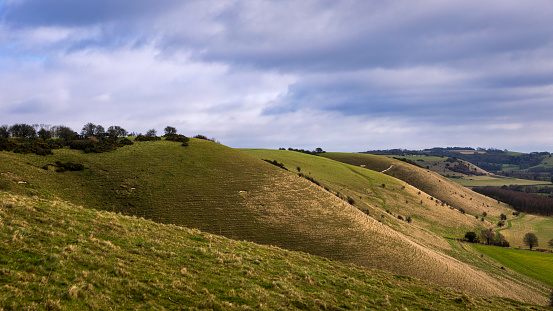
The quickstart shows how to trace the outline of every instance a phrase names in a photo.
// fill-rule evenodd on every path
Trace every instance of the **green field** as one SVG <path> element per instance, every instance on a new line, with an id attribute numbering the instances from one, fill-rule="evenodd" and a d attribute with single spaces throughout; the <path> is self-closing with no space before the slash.
<path id="1" fill-rule="evenodd" d="M 517 250 L 499 247 L 474 244 L 473 247 L 483 254 L 492 258 L 508 269 L 511 269 L 537 280 L 553 288 L 553 254 L 533 251 L 521 250 Z"/>
<path id="2" fill-rule="evenodd" d="M 505 185 L 551 185 L 551 183 L 546 183 L 542 181 L 538 181 L 530 180 L 509 178 L 489 176 L 469 176 L 471 177 L 459 178 L 450 178 L 450 180 L 459 184 L 466 187 L 471 187 L 494 186 L 499 187 Z"/>
<path id="3" fill-rule="evenodd" d="M 397 310 L 548 310 L 544 307 L 525 304 L 509 299 L 471 295 L 421 281 L 416 279 L 329 260 L 324 258 L 243 241 L 236 241 L 182 227 L 162 224 L 109 212 L 101 212 L 61 202 L 13 195 L 0 191 L 0 305 L 1 310 L 112 310 L 201 310 L 344 310 L 348 309 Z"/>
<path id="4" fill-rule="evenodd" d="M 502 233 L 510 243 L 512 247 L 527 247 L 523 242 L 523 238 L 526 233 L 531 232 L 535 234 L 538 238 L 539 245 L 538 248 L 545 249 L 553 249 L 548 246 L 548 241 L 553 239 L 553 217 L 549 217 L 525 214 L 521 217 L 510 221 L 510 227 L 501 231 Z"/>

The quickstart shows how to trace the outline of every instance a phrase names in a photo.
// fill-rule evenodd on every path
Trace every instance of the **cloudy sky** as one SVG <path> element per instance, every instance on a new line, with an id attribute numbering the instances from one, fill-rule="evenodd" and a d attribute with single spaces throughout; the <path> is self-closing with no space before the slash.
<path id="1" fill-rule="evenodd" d="M 0 0 L 0 124 L 28 123 L 63 124 L 79 131 L 87 121 L 107 126 L 120 125 L 129 131 L 142 132 L 154 127 L 160 133 L 169 124 L 185 135 L 204 134 L 232 147 L 296 148 L 350 151 L 396 148 L 420 149 L 441 146 L 490 147 L 521 151 L 553 151 L 553 2 L 549 0 L 512 1 L 434 0 L 359 1 L 313 0 L 225 0 Z"/>

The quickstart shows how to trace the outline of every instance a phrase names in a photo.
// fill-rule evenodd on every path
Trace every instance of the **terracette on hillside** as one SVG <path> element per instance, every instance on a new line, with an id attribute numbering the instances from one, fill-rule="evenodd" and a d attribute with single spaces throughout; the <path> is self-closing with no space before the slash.
<path id="1" fill-rule="evenodd" d="M 189 147 L 166 141 L 136 143 L 113 152 L 100 154 L 86 154 L 72 150 L 56 150 L 54 155 L 46 157 L 0 152 L 0 172 L 5 173 L 1 178 L 9 183 L 7 188 L 14 192 L 61 198 L 85 206 L 144 217 L 158 222 L 176 224 L 238 239 L 302 251 L 337 260 L 375 268 L 428 280 L 434 283 L 480 294 L 514 298 L 518 300 L 544 304 L 545 296 L 535 296 L 535 289 L 497 275 L 493 276 L 443 254 L 437 247 L 428 248 L 420 241 L 394 230 L 393 226 L 410 228 L 403 223 L 389 221 L 390 226 L 383 224 L 326 190 L 305 179 L 239 151 L 206 141 L 192 140 Z M 413 188 L 402 189 L 406 184 L 382 174 L 372 176 L 364 175 L 368 170 L 351 167 L 327 159 L 329 177 L 333 170 L 349 170 L 355 177 L 355 187 L 346 178 L 341 191 L 354 194 L 356 187 L 365 188 L 365 195 L 385 205 L 406 198 L 400 191 L 406 191 L 412 197 L 418 197 Z M 86 171 L 59 173 L 43 167 L 57 160 L 77 162 L 87 167 Z M 428 236 L 435 236 L 431 230 L 414 228 L 403 231 L 421 232 L 426 230 Z M 442 208 L 453 217 L 466 217 L 451 209 Z M 375 189 L 382 183 L 386 184 L 386 196 Z"/>

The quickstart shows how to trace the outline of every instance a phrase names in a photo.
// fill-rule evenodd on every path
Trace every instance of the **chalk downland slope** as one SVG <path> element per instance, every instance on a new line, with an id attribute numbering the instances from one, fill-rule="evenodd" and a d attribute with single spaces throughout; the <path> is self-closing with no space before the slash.
<path id="1" fill-rule="evenodd" d="M 385 174 L 404 181 L 413 186 L 431 195 L 441 201 L 457 209 L 463 209 L 468 213 L 474 215 L 482 215 L 484 211 L 490 216 L 498 216 L 503 213 L 508 214 L 512 211 L 507 206 L 492 199 L 474 192 L 458 184 L 451 181 L 436 173 L 396 159 L 380 156 L 365 154 L 341 153 L 326 153 L 322 156 L 341 162 L 381 172 L 385 170 Z"/>
<path id="2" fill-rule="evenodd" d="M 9 310 L 83 310 L 88 309 L 109 310 L 115 305 L 120 309 L 130 310 L 195 309 L 241 310 L 255 308 L 271 310 L 278 309 L 400 309 L 449 310 L 463 308 L 490 310 L 547 310 L 542 307 L 528 305 L 508 299 L 470 295 L 410 278 L 330 260 L 320 257 L 242 241 L 236 241 L 191 229 L 81 207 L 62 202 L 13 195 L 0 191 L 0 259 L 2 263 L 0 283 L 0 307 Z"/>
<path id="3" fill-rule="evenodd" d="M 192 140 L 187 148 L 177 143 L 164 141 L 136 143 L 109 153 L 87 154 L 68 149 L 56 150 L 53 156 L 22 155 L 4 152 L 0 153 L 0 169 L 3 187 L 16 193 L 33 194 L 48 198 L 59 198 L 84 206 L 139 216 L 159 222 L 195 228 L 239 240 L 246 240 L 314 254 L 337 260 L 419 278 L 438 284 L 483 295 L 507 297 L 528 302 L 543 304 L 546 297 L 536 295 L 534 289 L 504 278 L 493 276 L 418 243 L 367 215 L 330 192 L 301 177 L 239 151 L 207 141 Z M 86 167 L 85 171 L 59 173 L 50 165 L 56 161 L 80 163 Z M 389 184 L 391 188 L 394 179 L 381 174 Z M 401 183 L 396 182 L 399 191 Z"/>

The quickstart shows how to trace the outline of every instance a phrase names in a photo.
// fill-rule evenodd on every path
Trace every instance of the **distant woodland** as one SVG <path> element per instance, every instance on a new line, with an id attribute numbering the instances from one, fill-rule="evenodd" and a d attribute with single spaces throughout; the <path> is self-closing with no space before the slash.
<path id="1" fill-rule="evenodd" d="M 547 216 L 553 216 L 553 198 L 531 193 L 522 192 L 508 189 L 508 187 L 499 188 L 487 186 L 489 187 L 476 187 L 471 190 L 511 205 L 516 211 L 532 214 Z"/>

